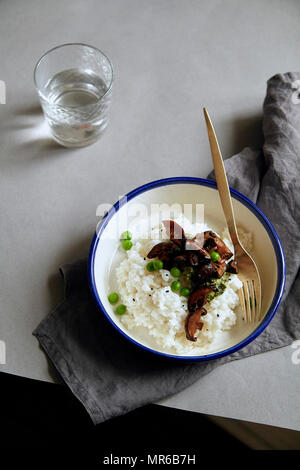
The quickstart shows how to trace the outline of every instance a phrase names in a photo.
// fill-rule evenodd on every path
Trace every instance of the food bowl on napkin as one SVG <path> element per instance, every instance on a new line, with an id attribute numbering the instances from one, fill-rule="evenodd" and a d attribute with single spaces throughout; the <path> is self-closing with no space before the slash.
<path id="1" fill-rule="evenodd" d="M 231 191 L 238 228 L 251 235 L 252 242 L 251 253 L 259 269 L 262 285 L 262 316 L 259 322 L 248 323 L 244 320 L 238 307 L 234 316 L 226 305 L 218 315 L 216 307 L 208 317 L 202 335 L 207 335 L 206 343 L 200 335 L 195 345 L 184 343 L 183 336 L 179 336 L 184 347 L 174 347 L 171 338 L 168 344 L 169 332 L 159 328 L 160 317 L 168 313 L 168 306 L 163 299 L 158 303 L 156 292 L 155 303 L 149 298 L 154 294 L 146 283 L 136 285 L 137 298 L 126 296 L 127 312 L 121 315 L 116 313 L 116 306 L 109 301 L 108 297 L 111 291 L 115 291 L 115 280 L 123 256 L 120 247 L 120 234 L 129 231 L 133 234 L 133 240 L 128 244 L 127 249 L 134 243 L 135 234 L 141 231 L 141 220 L 147 220 L 147 215 L 165 206 L 172 207 L 204 207 L 204 223 L 218 233 L 222 233 L 226 225 L 215 182 L 199 178 L 179 177 L 155 181 L 142 186 L 130 192 L 126 197 L 115 204 L 101 220 L 91 245 L 89 260 L 89 270 L 90 286 L 99 308 L 99 314 L 105 315 L 108 320 L 118 332 L 138 347 L 155 354 L 183 361 L 202 361 L 219 358 L 232 353 L 242 348 L 252 341 L 264 330 L 275 314 L 283 294 L 285 279 L 285 263 L 281 243 L 274 228 L 268 219 L 256 205 L 243 195 L 234 190 Z M 128 259 L 128 266 L 134 266 L 139 273 L 145 273 L 145 279 L 149 280 L 149 274 L 142 263 L 147 263 L 146 256 L 142 259 L 135 251 Z M 138 312 L 136 299 L 145 299 L 146 292 L 149 297 L 148 312 L 143 303 L 137 322 L 131 322 L 132 312 Z M 126 272 L 126 262 L 122 267 L 124 274 L 123 286 L 132 290 L 134 279 L 131 271 Z M 165 278 L 158 290 L 160 297 L 163 289 L 167 290 L 167 282 Z M 171 325 L 170 318 L 166 318 L 165 324 Z M 143 290 L 143 297 L 139 296 L 139 289 Z M 210 330 L 210 322 L 214 335 L 213 339 Z M 182 308 L 186 305 L 182 297 Z M 178 319 L 174 318 L 174 326 Z M 217 323 L 221 327 L 212 326 Z M 160 311 L 157 305 L 161 305 Z"/>

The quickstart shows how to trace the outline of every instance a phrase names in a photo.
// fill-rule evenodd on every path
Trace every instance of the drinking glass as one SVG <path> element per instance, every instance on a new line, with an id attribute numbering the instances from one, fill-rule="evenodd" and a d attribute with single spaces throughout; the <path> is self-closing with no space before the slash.
<path id="1" fill-rule="evenodd" d="M 80 147 L 92 144 L 101 136 L 108 123 L 113 81 L 113 71 L 111 63 L 105 54 L 95 47 L 78 43 L 71 43 L 58 46 L 45 53 L 37 62 L 34 72 L 34 81 L 45 117 L 49 125 L 52 136 L 58 143 L 66 147 Z"/>

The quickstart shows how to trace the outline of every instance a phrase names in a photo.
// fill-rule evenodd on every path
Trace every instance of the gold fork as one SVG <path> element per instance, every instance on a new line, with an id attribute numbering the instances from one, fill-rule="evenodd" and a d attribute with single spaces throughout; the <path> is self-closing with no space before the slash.
<path id="1" fill-rule="evenodd" d="M 259 272 L 253 259 L 240 242 L 237 230 L 230 192 L 227 179 L 226 173 L 216 135 L 210 118 L 206 108 L 203 108 L 204 113 L 215 173 L 216 180 L 219 194 L 225 217 L 233 245 L 238 267 L 238 276 L 243 285 L 238 291 L 243 315 L 246 322 L 255 321 L 259 321 L 261 316 L 261 282 Z"/>

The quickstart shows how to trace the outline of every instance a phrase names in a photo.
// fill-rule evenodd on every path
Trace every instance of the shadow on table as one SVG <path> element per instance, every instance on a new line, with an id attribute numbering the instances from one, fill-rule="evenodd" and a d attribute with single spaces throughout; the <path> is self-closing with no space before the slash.
<path id="1" fill-rule="evenodd" d="M 32 103 L 29 105 L 20 106 L 16 111 L 16 113 L 19 115 L 28 116 L 43 115 L 41 106 L 38 101 L 34 103 Z"/>
<path id="2" fill-rule="evenodd" d="M 33 148 L 37 151 L 39 152 L 44 151 L 49 151 L 53 153 L 66 153 L 70 151 L 70 149 L 66 148 L 63 147 L 56 142 L 53 138 L 49 137 L 39 137 L 22 143 L 22 148 L 26 147 L 27 148 Z M 44 158 L 46 158 L 50 155 L 40 153 L 34 156 L 39 159 Z"/>
<path id="3" fill-rule="evenodd" d="M 33 103 L 29 105 L 23 105 L 19 107 L 15 107 L 11 109 L 6 111 L 5 116 L 5 120 L 2 121 L 1 127 L 6 130 L 9 131 L 13 130 L 14 131 L 25 129 L 29 129 L 36 126 L 40 121 L 44 119 L 42 109 L 39 103 Z"/>
<path id="4" fill-rule="evenodd" d="M 263 145 L 264 139 L 262 125 L 262 113 L 260 112 L 255 113 L 257 114 L 237 116 L 230 120 L 220 123 L 222 124 L 223 134 L 227 136 L 227 139 L 223 139 L 225 143 L 227 140 L 227 145 L 222 145 L 222 141 L 220 138 L 220 142 L 222 149 L 223 157 L 226 159 L 236 154 L 246 147 L 261 148 Z"/>
<path id="5" fill-rule="evenodd" d="M 5 113 L 5 119 L 2 120 L 1 126 L 12 143 L 15 151 L 3 156 L 2 163 L 6 162 L 10 166 L 16 164 L 26 164 L 54 156 L 63 156 L 71 154 L 70 149 L 62 147 L 50 136 L 49 129 L 44 117 L 40 104 L 38 102 L 28 105 L 23 105 L 16 107 Z"/>

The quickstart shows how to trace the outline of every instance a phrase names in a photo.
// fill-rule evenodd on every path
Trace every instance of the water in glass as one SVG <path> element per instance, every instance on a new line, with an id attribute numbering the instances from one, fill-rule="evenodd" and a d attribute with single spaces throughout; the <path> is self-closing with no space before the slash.
<path id="1" fill-rule="evenodd" d="M 48 82 L 45 87 L 45 100 L 41 100 L 44 112 L 49 124 L 54 138 L 60 143 L 66 146 L 82 146 L 90 144 L 96 141 L 108 124 L 108 110 L 111 96 L 111 92 L 102 78 L 89 69 L 81 69 L 77 68 L 62 71 L 53 76 Z"/>

